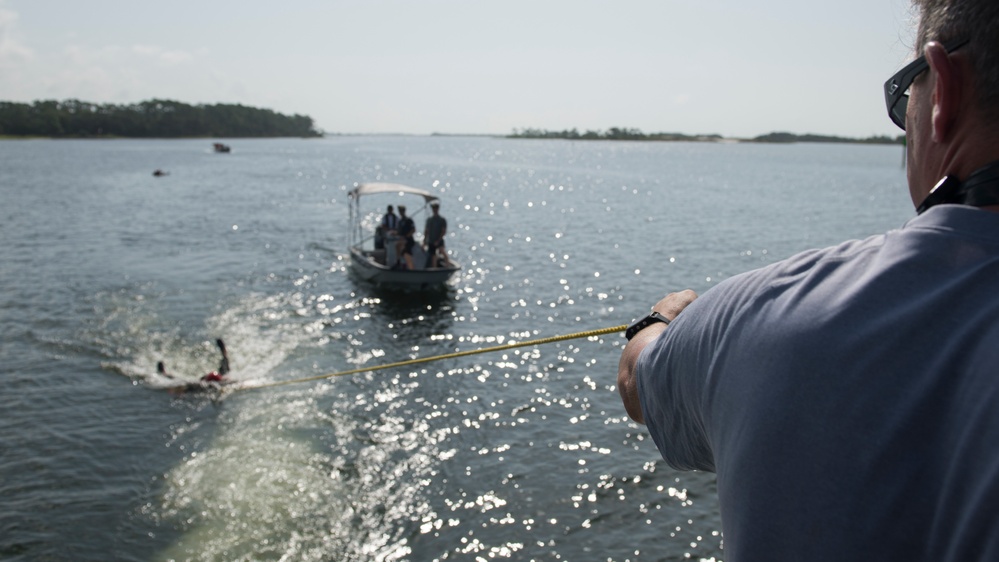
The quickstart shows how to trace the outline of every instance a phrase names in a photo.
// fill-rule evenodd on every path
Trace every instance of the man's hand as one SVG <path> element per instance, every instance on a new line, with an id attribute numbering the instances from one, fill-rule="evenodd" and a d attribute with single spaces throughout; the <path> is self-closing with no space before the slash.
<path id="1" fill-rule="evenodd" d="M 618 377 L 618 389 L 629 417 L 639 423 L 644 423 L 644 417 L 641 410 L 638 393 L 637 380 L 634 371 L 638 358 L 644 348 L 669 327 L 663 323 L 656 323 L 647 327 L 634 336 L 624 348 L 619 364 Z M 675 293 L 671 293 L 657 303 L 652 310 L 658 312 L 672 321 L 683 309 L 697 298 L 697 293 L 688 289 Z"/>

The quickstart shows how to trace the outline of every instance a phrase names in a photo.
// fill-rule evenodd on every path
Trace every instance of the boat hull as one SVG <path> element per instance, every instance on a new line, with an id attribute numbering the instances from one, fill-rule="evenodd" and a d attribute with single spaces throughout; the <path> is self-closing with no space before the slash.
<path id="1" fill-rule="evenodd" d="M 393 269 L 378 261 L 376 252 L 365 251 L 355 247 L 350 249 L 351 259 L 351 269 L 358 277 L 379 287 L 392 289 L 409 290 L 431 290 L 443 288 L 451 277 L 460 270 L 460 265 L 452 263 L 451 267 L 410 270 Z"/>

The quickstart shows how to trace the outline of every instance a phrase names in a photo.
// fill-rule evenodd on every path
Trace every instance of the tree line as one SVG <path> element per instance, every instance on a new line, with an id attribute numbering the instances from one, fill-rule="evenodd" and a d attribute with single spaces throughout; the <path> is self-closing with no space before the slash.
<path id="1" fill-rule="evenodd" d="M 0 102 L 0 135 L 60 137 L 135 137 L 139 138 L 214 137 L 309 137 L 320 136 L 311 117 L 300 115 L 287 116 L 270 110 L 234 104 L 193 105 L 171 100 L 151 100 L 127 105 L 97 104 L 71 99 L 63 101 L 47 100 L 30 103 Z"/>
<path id="2" fill-rule="evenodd" d="M 825 135 L 807 134 L 801 135 L 784 132 L 774 132 L 753 138 L 752 141 L 756 142 L 779 143 L 807 142 L 826 143 L 852 143 L 875 144 L 902 144 L 905 138 L 903 134 L 896 137 L 884 136 L 872 136 L 864 138 L 851 138 Z"/>
<path id="3" fill-rule="evenodd" d="M 557 138 L 575 140 L 644 140 L 667 141 L 715 141 L 723 139 L 720 135 L 686 135 L 678 133 L 653 133 L 647 134 L 638 129 L 613 127 L 605 131 L 590 130 L 580 133 L 576 128 L 560 131 L 551 131 L 533 128 L 515 129 L 509 138 Z"/>
<path id="4" fill-rule="evenodd" d="M 587 140 L 631 140 L 654 141 L 702 141 L 715 142 L 723 140 L 722 136 L 717 134 L 701 135 L 688 135 L 677 133 L 644 133 L 638 129 L 622 128 L 613 127 L 605 131 L 589 130 L 583 133 L 574 128 L 569 130 L 553 131 L 532 128 L 514 129 L 509 138 L 529 138 Z M 826 142 L 880 144 L 901 144 L 904 140 L 904 136 L 893 137 L 885 136 L 873 136 L 865 138 L 854 138 L 809 134 L 803 135 L 781 132 L 776 132 L 747 139 L 738 139 L 744 142 L 779 143 L 808 142 Z"/>

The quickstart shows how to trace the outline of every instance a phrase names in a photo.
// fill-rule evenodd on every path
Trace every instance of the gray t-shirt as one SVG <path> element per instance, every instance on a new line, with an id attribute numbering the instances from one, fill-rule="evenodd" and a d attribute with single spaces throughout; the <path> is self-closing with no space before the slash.
<path id="1" fill-rule="evenodd" d="M 726 280 L 693 302 L 641 356 L 637 369 L 641 405 L 649 431 L 666 461 L 676 468 L 716 471 L 727 561 L 768 560 L 844 561 L 859 560 L 950 561 L 999 560 L 999 214 L 970 207 L 942 204 L 913 219 L 898 231 L 821 250 L 805 252 L 779 263 Z"/>
<path id="2" fill-rule="evenodd" d="M 440 215 L 432 215 L 426 219 L 425 229 L 427 236 L 427 244 L 438 244 L 441 240 L 446 232 L 447 224 L 446 220 Z"/>

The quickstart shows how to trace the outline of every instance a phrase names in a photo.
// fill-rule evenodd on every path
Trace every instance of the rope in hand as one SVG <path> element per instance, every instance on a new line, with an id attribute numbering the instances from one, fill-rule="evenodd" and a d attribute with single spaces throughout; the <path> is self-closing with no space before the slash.
<path id="1" fill-rule="evenodd" d="M 612 327 L 575 333 L 506 344 L 487 348 L 483 348 L 397 362 L 381 365 L 360 368 L 297 379 L 258 384 L 246 384 L 229 386 L 226 390 L 232 392 L 246 390 L 252 390 L 304 383 L 365 372 L 370 372 L 395 368 L 473 355 L 506 350 L 523 347 L 549 344 L 574 339 L 587 338 L 614 333 L 621 332 L 627 329 L 627 325 Z"/>

